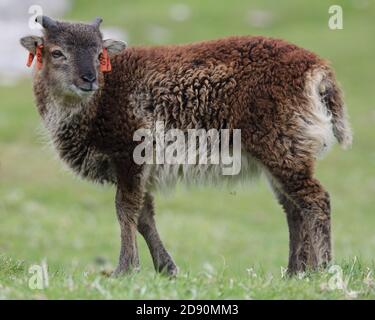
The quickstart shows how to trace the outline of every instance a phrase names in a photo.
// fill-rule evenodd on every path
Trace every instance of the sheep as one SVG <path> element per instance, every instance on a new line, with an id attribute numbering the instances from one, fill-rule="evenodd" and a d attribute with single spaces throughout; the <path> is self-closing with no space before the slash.
<path id="1" fill-rule="evenodd" d="M 136 235 L 137 231 L 143 236 L 149 248 L 156 271 L 173 276 L 177 274 L 177 267 L 162 243 L 155 225 L 153 191 L 159 189 L 158 182 L 172 173 L 173 182 L 179 179 L 180 170 L 168 170 L 172 166 L 136 164 L 132 154 L 141 141 L 134 141 L 134 133 L 143 128 L 154 129 L 156 122 L 162 121 L 168 129 L 179 129 L 185 132 L 189 129 L 218 129 L 241 130 L 241 158 L 243 171 L 229 179 L 241 178 L 250 179 L 255 172 L 264 172 L 278 201 L 285 212 L 289 229 L 289 251 L 288 273 L 293 274 L 307 269 L 317 270 L 331 263 L 331 220 L 329 195 L 314 175 L 314 165 L 336 139 L 344 149 L 351 144 L 352 136 L 341 92 L 329 63 L 315 54 L 286 41 L 260 36 L 239 36 L 184 45 L 127 47 L 124 42 L 111 39 L 103 40 L 100 30 L 100 17 L 91 23 L 76 23 L 57 21 L 42 15 L 36 19 L 43 27 L 43 37 L 28 36 L 21 38 L 21 43 L 30 53 L 29 65 L 37 54 L 37 65 L 33 73 L 33 88 L 38 111 L 59 156 L 78 176 L 94 182 L 116 185 L 115 205 L 121 232 L 121 246 L 119 262 L 114 275 L 125 274 L 139 269 Z M 209 170 L 210 166 L 204 166 L 194 172 L 217 176 L 218 180 L 225 177 L 217 170 Z M 198 166 L 192 166 L 192 173 Z"/>

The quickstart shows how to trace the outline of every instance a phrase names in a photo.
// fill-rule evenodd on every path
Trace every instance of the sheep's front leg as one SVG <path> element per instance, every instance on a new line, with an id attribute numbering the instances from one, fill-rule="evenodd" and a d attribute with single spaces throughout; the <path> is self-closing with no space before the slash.
<path id="1" fill-rule="evenodd" d="M 116 210 L 121 232 L 121 246 L 118 266 L 113 275 L 119 275 L 124 273 L 128 273 L 132 271 L 137 271 L 139 268 L 139 258 L 136 240 L 137 224 L 137 218 L 142 207 L 143 193 L 137 188 L 128 188 L 123 184 L 119 183 L 116 194 Z"/>
<path id="2" fill-rule="evenodd" d="M 170 276 L 175 276 L 178 270 L 175 264 L 165 248 L 161 240 L 156 227 L 154 216 L 155 215 L 153 199 L 152 195 L 148 193 L 145 194 L 143 209 L 142 207 L 141 213 L 138 220 L 138 230 L 144 238 L 149 248 L 152 258 L 155 269 L 159 272 L 165 273 Z"/>

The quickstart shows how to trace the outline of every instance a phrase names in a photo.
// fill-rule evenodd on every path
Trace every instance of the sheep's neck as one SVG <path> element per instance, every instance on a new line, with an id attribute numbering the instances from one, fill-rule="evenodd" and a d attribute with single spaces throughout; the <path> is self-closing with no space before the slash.
<path id="1" fill-rule="evenodd" d="M 44 125 L 48 131 L 49 137 L 60 156 L 64 160 L 69 163 L 74 162 L 80 162 L 79 160 L 84 158 L 90 148 L 87 142 L 95 117 L 95 107 L 94 100 L 85 102 L 73 101 L 69 99 L 63 99 L 55 95 L 46 82 L 39 78 L 34 84 L 34 89 L 38 110 L 42 118 Z"/>

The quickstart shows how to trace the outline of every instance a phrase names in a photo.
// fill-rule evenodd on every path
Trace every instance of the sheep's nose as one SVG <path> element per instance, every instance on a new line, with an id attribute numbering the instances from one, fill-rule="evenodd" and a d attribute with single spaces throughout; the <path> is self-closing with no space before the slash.
<path id="1" fill-rule="evenodd" d="M 85 81 L 85 82 L 92 83 L 96 80 L 96 78 L 95 74 L 91 74 L 91 73 L 89 74 L 85 74 L 81 76 L 81 79 Z"/>

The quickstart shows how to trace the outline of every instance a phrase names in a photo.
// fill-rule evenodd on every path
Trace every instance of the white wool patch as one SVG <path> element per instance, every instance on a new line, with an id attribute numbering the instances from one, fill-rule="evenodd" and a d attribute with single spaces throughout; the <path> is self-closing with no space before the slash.
<path id="1" fill-rule="evenodd" d="M 320 92 L 321 85 L 324 85 L 324 72 L 319 70 L 317 71 L 313 71 L 308 77 L 306 83 L 306 89 L 305 93 L 309 103 L 309 105 L 306 113 L 300 115 L 301 123 L 301 136 L 300 141 L 301 143 L 300 148 L 304 151 L 311 153 L 316 157 L 319 158 L 323 157 L 326 153 L 329 150 L 336 140 L 333 132 L 332 115 L 323 102 Z"/>

